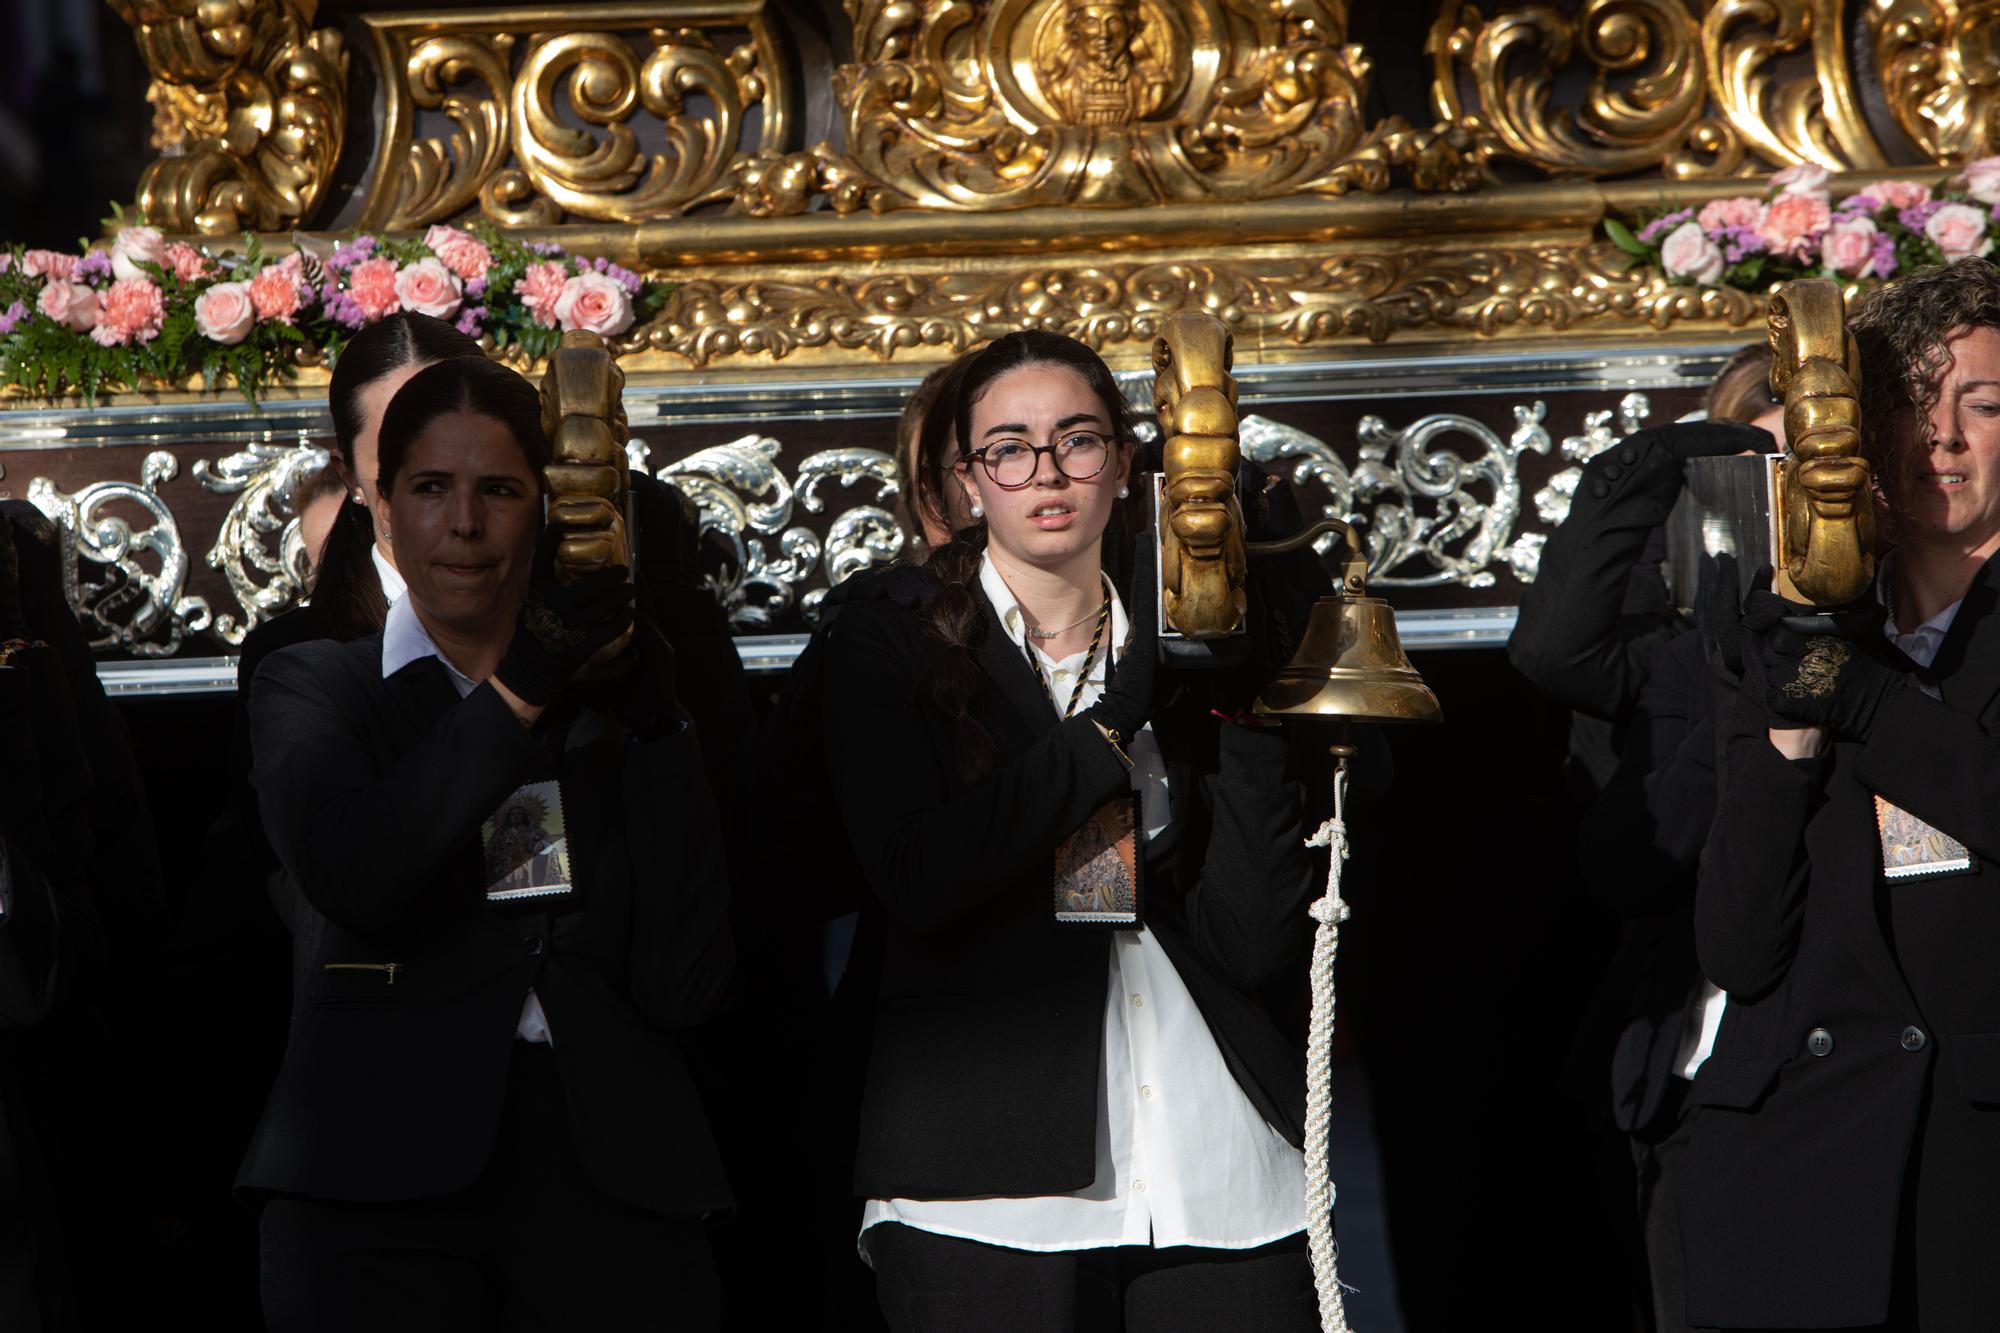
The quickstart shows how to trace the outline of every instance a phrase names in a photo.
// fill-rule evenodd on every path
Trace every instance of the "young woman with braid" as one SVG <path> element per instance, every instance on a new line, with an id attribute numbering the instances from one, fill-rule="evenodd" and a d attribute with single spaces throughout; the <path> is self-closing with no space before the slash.
<path id="1" fill-rule="evenodd" d="M 864 918 L 883 959 L 855 1179 L 865 1207 L 861 1243 L 892 1330 L 1309 1329 L 1317 1325 L 1302 1229 L 1302 1058 L 1262 1001 L 1267 990 L 1301 984 L 1315 869 L 1304 848 L 1302 798 L 1287 776 L 1287 744 L 1278 732 L 1217 721 L 1213 687 L 1190 688 L 1159 667 L 1150 535 L 1132 527 L 1135 446 L 1118 387 L 1096 354 L 1066 337 L 1036 332 L 1003 337 L 965 368 L 956 403 L 957 471 L 972 521 L 919 568 L 874 581 L 826 629 L 822 714 L 832 788 L 876 905 Z M 1117 921 L 1132 864 L 1142 866 L 1137 919 Z"/>

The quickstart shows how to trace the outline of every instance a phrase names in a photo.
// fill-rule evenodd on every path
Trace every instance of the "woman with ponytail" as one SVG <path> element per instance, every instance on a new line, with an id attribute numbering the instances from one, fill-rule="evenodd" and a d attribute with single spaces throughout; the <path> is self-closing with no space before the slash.
<path id="1" fill-rule="evenodd" d="M 1159 668 L 1152 538 L 1126 517 L 1141 510 L 1133 435 L 1115 382 L 1097 355 L 1067 337 L 1033 331 L 1003 337 L 966 366 L 956 391 L 957 469 L 970 520 L 922 566 L 847 602 L 826 632 L 821 714 L 833 791 L 875 902 L 862 926 L 883 961 L 855 1175 L 865 1205 L 860 1250 L 876 1271 L 878 1300 L 893 1331 L 1155 1329 L 1316 1328 L 1302 1201 L 1303 1058 L 1263 1000 L 1301 983 L 1314 869 L 1303 846 L 1303 805 L 1280 733 L 1225 720 L 1213 682 L 1183 682 Z"/>

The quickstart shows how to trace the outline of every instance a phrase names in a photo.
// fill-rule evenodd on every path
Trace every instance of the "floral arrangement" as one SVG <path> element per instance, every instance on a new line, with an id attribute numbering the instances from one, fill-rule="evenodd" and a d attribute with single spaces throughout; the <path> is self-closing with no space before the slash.
<path id="1" fill-rule="evenodd" d="M 1613 243 L 1639 261 L 1657 266 L 1670 283 L 1758 290 L 1798 277 L 1821 276 L 1847 281 L 1880 281 L 1911 267 L 1991 254 L 2000 228 L 2000 156 L 1974 161 L 1937 189 L 1912 180 L 1878 181 L 1836 203 L 1830 196 L 1828 170 L 1815 166 L 1796 166 L 1774 174 L 1764 195 L 1723 198 L 1698 207 L 1668 207 L 1640 216 L 1637 230 L 1613 218 L 1604 224 Z"/>
<path id="2" fill-rule="evenodd" d="M 280 257 L 267 253 L 254 237 L 241 253 L 211 254 L 144 225 L 118 225 L 110 246 L 77 252 L 0 248 L 0 382 L 49 398 L 76 392 L 89 401 L 102 391 L 151 383 L 174 384 L 199 374 L 211 388 L 229 379 L 254 404 L 258 390 L 294 375 L 298 364 L 335 361 L 348 336 L 397 309 L 450 320 L 491 349 L 537 359 L 553 351 L 565 331 L 579 328 L 614 337 L 661 309 L 669 289 L 608 261 L 571 255 L 556 245 L 522 243 L 483 223 L 470 230 L 433 225 L 420 239 L 362 235 L 337 243 L 301 238 L 297 249 Z"/>

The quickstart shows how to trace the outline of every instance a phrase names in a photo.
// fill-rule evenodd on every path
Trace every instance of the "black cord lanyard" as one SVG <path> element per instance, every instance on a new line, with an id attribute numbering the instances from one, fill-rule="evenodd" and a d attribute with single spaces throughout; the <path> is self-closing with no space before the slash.
<path id="1" fill-rule="evenodd" d="M 1063 720 L 1068 721 L 1074 714 L 1103 641 L 1111 612 L 1111 594 L 1107 588 L 1099 611 L 1095 631 L 1063 714 Z M 1044 670 L 1038 655 L 1030 644 L 1024 640 L 1023 647 L 1036 678 L 1053 708 L 1055 702 L 1049 677 Z"/>

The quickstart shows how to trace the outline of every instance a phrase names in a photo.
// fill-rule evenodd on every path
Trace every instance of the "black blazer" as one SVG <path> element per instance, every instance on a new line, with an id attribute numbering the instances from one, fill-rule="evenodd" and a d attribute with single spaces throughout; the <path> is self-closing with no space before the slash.
<path id="1" fill-rule="evenodd" d="M 238 1179 L 250 1191 L 380 1202 L 444 1196 L 474 1183 L 492 1150 L 520 1008 L 533 987 L 548 1017 L 579 1151 L 594 1180 L 611 1195 L 665 1216 L 697 1215 L 727 1206 L 730 1198 L 673 1030 L 700 1021 L 721 998 L 733 958 L 716 818 L 691 727 L 644 739 L 589 711 L 525 731 L 490 684 L 460 700 L 436 658 L 423 658 L 383 680 L 380 635 L 346 644 L 312 642 L 274 654 L 257 673 L 250 702 L 257 792 L 272 846 L 303 900 L 294 917 L 296 990 L 287 1056 Z M 523 780 L 561 779 L 578 899 L 571 911 L 496 909 L 484 902 L 478 826 Z M 327 968 L 328 963 L 399 963 L 395 974 Z"/>
<path id="2" fill-rule="evenodd" d="M 1109 961 L 1105 935 L 1053 922 L 1049 876 L 1052 850 L 1106 800 L 1129 789 L 1129 772 L 1087 718 L 1058 722 L 1030 668 L 980 597 L 988 624 L 976 654 L 983 681 L 972 708 L 997 746 L 996 771 L 968 787 L 954 762 L 954 723 L 930 700 L 928 678 L 939 648 L 919 619 L 936 585 L 921 569 L 876 580 L 826 628 L 822 708 L 833 793 L 880 911 L 868 913 L 866 929 L 880 934 L 881 981 L 856 1168 L 856 1191 L 868 1197 L 1034 1196 L 1078 1190 L 1094 1180 L 1097 1085 Z M 1303 842 L 1302 794 L 1287 778 L 1285 740 L 1168 709 L 1153 722 L 1168 767 L 1173 825 L 1149 850 L 1146 919 L 1200 1008 L 1231 1072 L 1263 1116 L 1295 1145 L 1303 1141 L 1303 1052 L 1281 1032 L 1261 993 L 1301 982 L 1311 923 L 1305 909 L 1319 878 Z"/>
<path id="3" fill-rule="evenodd" d="M 1867 743 L 1840 742 L 1819 760 L 1788 762 L 1767 742 L 1762 712 L 1745 701 L 1732 720 L 1716 824 L 1705 854 L 1697 901 L 1697 939 L 1704 972 L 1730 996 L 1715 1052 L 1695 1077 L 1680 1216 L 1687 1263 L 1688 1319 L 1697 1326 L 1818 1327 L 1880 1322 L 1888 1315 L 1900 1215 L 1920 1203 L 1910 1166 L 1913 1137 L 1950 1096 L 1949 1136 L 1925 1130 L 1925 1171 L 2000 1157 L 2000 1109 L 1968 1117 L 1958 1106 L 2000 1107 L 2000 897 L 2000 747 L 1991 734 L 2000 721 L 2000 567 L 1989 561 L 1965 598 L 1929 675 L 1941 697 L 1906 688 L 1882 712 Z M 1889 883 L 1882 875 L 1874 799 L 1877 794 L 1964 842 L 1972 849 L 1974 872 Z M 1891 646 L 1857 645 L 1913 669 Z M 2000 1233 L 1969 1242 L 1991 1251 Z"/>

